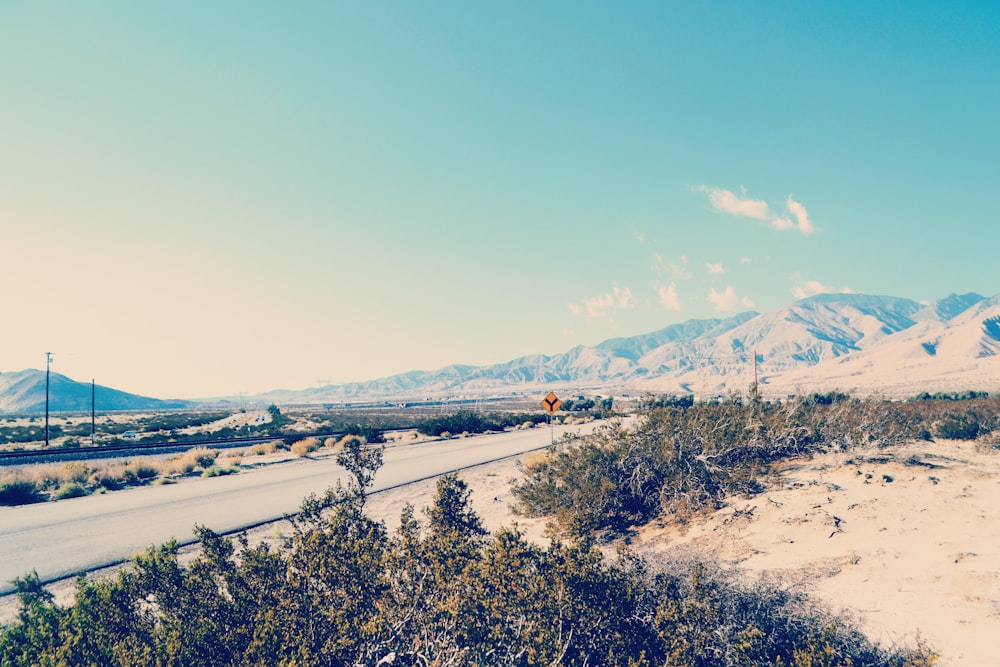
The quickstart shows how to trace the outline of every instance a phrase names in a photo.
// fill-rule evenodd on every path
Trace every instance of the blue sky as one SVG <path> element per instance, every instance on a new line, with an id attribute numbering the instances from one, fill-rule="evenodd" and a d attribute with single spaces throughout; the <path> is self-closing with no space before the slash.
<path id="1" fill-rule="evenodd" d="M 46 350 L 54 352 L 54 371 L 154 397 L 201 397 L 360 380 L 457 363 L 480 365 L 648 332 L 682 321 L 778 308 L 811 293 L 842 290 L 934 300 L 953 292 L 1000 293 L 996 204 L 1000 181 L 1000 5 L 993 2 L 683 3 L 505 2 L 319 2 L 13 2 L 0 4 L 0 284 L 4 307 L 0 372 L 44 367 Z"/>

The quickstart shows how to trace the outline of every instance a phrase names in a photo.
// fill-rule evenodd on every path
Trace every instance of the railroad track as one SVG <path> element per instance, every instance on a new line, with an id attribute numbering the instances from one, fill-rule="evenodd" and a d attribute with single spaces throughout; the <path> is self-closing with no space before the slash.
<path id="1" fill-rule="evenodd" d="M 244 447 L 259 443 L 280 440 L 288 442 L 311 437 L 323 438 L 344 436 L 344 432 L 304 433 L 295 432 L 281 434 L 237 437 L 224 439 L 209 439 L 174 441 L 163 441 L 151 443 L 127 443 L 87 447 L 55 448 L 9 451 L 0 451 L 0 466 L 20 465 L 36 463 L 162 454 L 180 452 L 199 447 L 210 447 L 222 449 Z"/>

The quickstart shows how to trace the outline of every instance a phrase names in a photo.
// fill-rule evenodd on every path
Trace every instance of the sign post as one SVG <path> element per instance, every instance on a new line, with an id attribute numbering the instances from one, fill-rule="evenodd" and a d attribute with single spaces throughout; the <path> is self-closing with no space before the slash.
<path id="1" fill-rule="evenodd" d="M 549 413 L 550 435 L 551 444 L 554 445 L 554 426 L 552 420 L 552 416 L 559 408 L 562 404 L 562 402 L 553 392 L 549 392 L 545 398 L 541 402 L 541 406 Z"/>

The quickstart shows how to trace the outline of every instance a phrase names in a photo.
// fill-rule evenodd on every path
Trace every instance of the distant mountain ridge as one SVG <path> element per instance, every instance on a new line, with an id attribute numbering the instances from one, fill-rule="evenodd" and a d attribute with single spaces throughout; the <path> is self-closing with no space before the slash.
<path id="1" fill-rule="evenodd" d="M 51 373 L 49 380 L 49 409 L 54 412 L 82 412 L 91 410 L 92 395 L 97 411 L 146 410 L 171 409 L 192 406 L 190 401 L 163 400 L 136 395 L 103 386 L 77 382 L 60 373 Z M 44 371 L 30 369 L 14 372 L 0 373 L 0 413 L 17 414 L 40 413 L 45 411 L 46 380 Z"/>
<path id="2" fill-rule="evenodd" d="M 609 339 L 592 347 L 578 346 L 558 355 L 527 355 L 489 366 L 451 365 L 432 371 L 416 370 L 380 379 L 294 391 L 276 390 L 251 399 L 277 403 L 345 403 L 371 401 L 404 401 L 527 395 L 554 390 L 567 394 L 594 393 L 609 395 L 656 393 L 692 394 L 702 397 L 746 390 L 756 377 L 765 396 L 780 396 L 806 391 L 836 390 L 904 397 L 922 392 L 980 390 L 1000 392 L 1000 295 L 988 298 L 975 293 L 952 294 L 929 305 L 900 297 L 837 293 L 811 296 L 767 313 L 745 312 L 722 319 L 688 320 L 647 334 Z M 18 373 L 0 373 L 0 412 L 37 412 L 44 409 L 44 372 L 22 371 Z M 163 409 L 192 405 L 182 401 L 160 401 L 98 386 L 98 410 Z M 53 410 L 76 411 L 90 409 L 90 386 L 53 373 Z"/>
<path id="3" fill-rule="evenodd" d="M 494 395 L 555 389 L 610 394 L 626 392 L 717 394 L 748 388 L 756 371 L 763 392 L 781 395 L 804 388 L 879 391 L 902 395 L 928 390 L 1000 389 L 1000 370 L 984 360 L 1000 350 L 1000 297 L 987 298 L 975 293 L 953 294 L 929 305 L 901 297 L 840 293 L 814 295 L 768 313 L 744 312 L 725 319 L 692 320 L 643 335 L 610 339 L 592 347 L 578 346 L 560 355 L 531 355 L 484 367 L 453 365 L 434 371 L 415 371 L 370 381 L 323 387 L 296 392 L 272 392 L 266 395 L 275 401 L 332 402 L 385 398 L 396 399 Z M 978 345 L 941 357 L 949 363 L 928 363 L 940 348 L 939 340 L 981 339 Z M 866 360 L 863 367 L 844 374 L 842 365 L 854 359 Z M 906 349 L 906 355 L 895 350 L 896 345 Z"/>

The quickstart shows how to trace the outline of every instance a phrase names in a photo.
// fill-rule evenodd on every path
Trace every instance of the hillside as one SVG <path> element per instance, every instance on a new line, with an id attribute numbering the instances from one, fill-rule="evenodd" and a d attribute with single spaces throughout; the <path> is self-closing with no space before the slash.
<path id="1" fill-rule="evenodd" d="M 49 380 L 49 398 L 50 410 L 54 412 L 72 412 L 91 411 L 92 395 L 98 411 L 153 410 L 189 407 L 191 402 L 175 400 L 163 400 L 136 395 L 99 385 L 92 387 L 91 383 L 78 382 L 58 373 L 51 373 Z M 0 413 L 15 414 L 38 413 L 45 411 L 46 380 L 44 371 L 29 369 L 16 372 L 0 373 Z"/>

